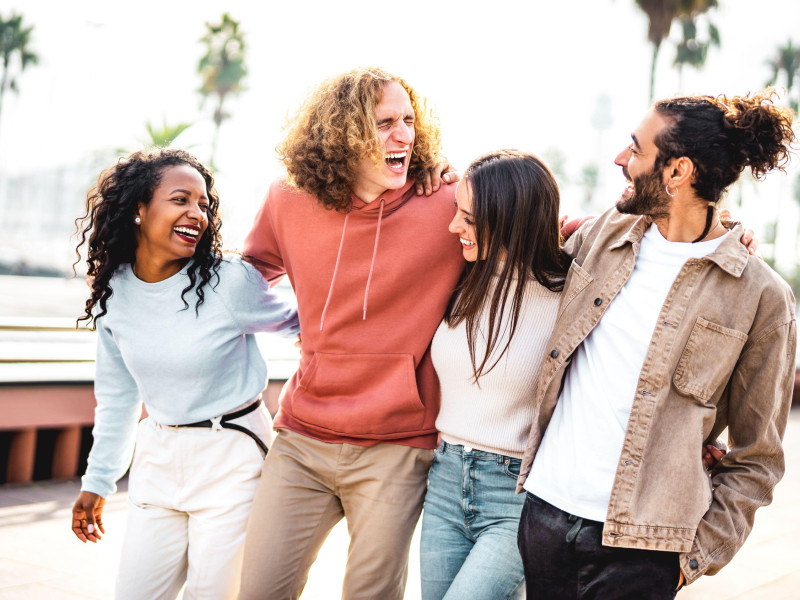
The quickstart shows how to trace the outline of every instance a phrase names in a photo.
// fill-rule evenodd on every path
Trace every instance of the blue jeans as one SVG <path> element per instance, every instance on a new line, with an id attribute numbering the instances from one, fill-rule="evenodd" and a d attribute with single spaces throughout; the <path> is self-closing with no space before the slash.
<path id="1" fill-rule="evenodd" d="M 463 446 L 442 442 L 435 452 L 433 465 L 430 472 L 423 513 L 420 552 L 421 566 L 422 600 L 498 600 L 522 598 L 524 594 L 524 571 L 516 540 L 520 516 L 525 497 L 515 493 L 516 480 L 520 467 L 520 459 L 475 450 L 465 451 Z"/>

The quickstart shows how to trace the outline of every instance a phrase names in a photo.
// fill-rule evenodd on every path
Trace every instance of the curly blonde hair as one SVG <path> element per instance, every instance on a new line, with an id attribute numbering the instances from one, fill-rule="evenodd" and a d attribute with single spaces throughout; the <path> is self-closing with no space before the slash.
<path id="1" fill-rule="evenodd" d="M 317 198 L 327 208 L 347 213 L 351 204 L 350 194 L 356 179 L 359 162 L 366 157 L 379 162 L 383 161 L 385 150 L 379 141 L 375 120 L 375 109 L 382 97 L 384 87 L 387 82 L 398 82 L 408 92 L 415 115 L 415 139 L 409 163 L 409 176 L 420 182 L 427 172 L 440 162 L 441 139 L 438 120 L 421 97 L 404 80 L 376 67 L 355 69 L 328 79 L 314 90 L 288 124 L 286 137 L 277 148 L 280 159 L 286 167 L 290 183 Z"/>

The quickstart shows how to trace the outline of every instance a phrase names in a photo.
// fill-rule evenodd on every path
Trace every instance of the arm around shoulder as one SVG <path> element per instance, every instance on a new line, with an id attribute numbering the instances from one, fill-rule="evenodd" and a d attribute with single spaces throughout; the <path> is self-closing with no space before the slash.
<path id="1" fill-rule="evenodd" d="M 278 294 L 255 266 L 234 255 L 225 258 L 222 287 L 224 302 L 241 333 L 279 332 L 287 336 L 299 334 L 299 324 L 296 301 L 291 294 Z"/>
<path id="2" fill-rule="evenodd" d="M 280 179 L 272 184 L 256 216 L 252 227 L 245 240 L 242 256 L 244 260 L 250 263 L 260 271 L 264 278 L 274 284 L 285 274 L 285 268 L 281 250 L 276 233 L 273 212 L 275 203 L 281 194 L 287 193 L 286 189 L 287 183 Z"/>
<path id="3" fill-rule="evenodd" d="M 561 227 L 560 231 L 564 240 L 563 250 L 570 258 L 574 259 L 578 254 L 589 230 L 590 224 L 596 220 L 596 217 L 590 216 L 577 219 L 573 219 L 565 222 Z"/>

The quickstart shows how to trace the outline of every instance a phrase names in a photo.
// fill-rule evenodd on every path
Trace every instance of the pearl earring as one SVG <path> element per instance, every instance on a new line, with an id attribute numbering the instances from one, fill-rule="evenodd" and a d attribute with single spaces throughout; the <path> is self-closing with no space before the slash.
<path id="1" fill-rule="evenodd" d="M 134 221 L 137 225 L 141 223 L 141 218 L 137 216 L 138 217 L 135 217 Z"/>

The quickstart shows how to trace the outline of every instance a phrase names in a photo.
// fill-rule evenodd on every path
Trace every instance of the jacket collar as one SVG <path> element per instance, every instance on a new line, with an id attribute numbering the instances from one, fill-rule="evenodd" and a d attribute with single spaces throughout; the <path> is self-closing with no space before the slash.
<path id="1" fill-rule="evenodd" d="M 609 245 L 608 249 L 613 250 L 621 247 L 627 243 L 638 246 L 646 231 L 653 222 L 651 218 L 646 216 L 640 216 L 632 221 L 630 227 L 625 231 L 614 241 Z M 621 216 L 621 213 L 616 214 Z"/>
<path id="2" fill-rule="evenodd" d="M 735 223 L 734 227 L 729 231 L 729 235 L 722 242 L 715 252 L 707 256 L 707 258 L 718 265 L 721 269 L 736 277 L 741 276 L 750 258 L 749 252 L 741 242 L 741 238 L 744 232 L 741 223 Z"/>
<path id="3" fill-rule="evenodd" d="M 714 263 L 727 273 L 737 278 L 741 276 L 749 260 L 749 254 L 746 248 L 740 241 L 743 234 L 743 226 L 739 223 L 735 223 L 728 236 L 713 253 L 709 254 L 706 258 Z M 613 242 L 609 246 L 609 250 L 617 249 L 628 243 L 638 246 L 646 231 L 653 222 L 651 218 L 646 216 L 640 216 L 632 222 L 629 228 L 625 231 Z"/>

